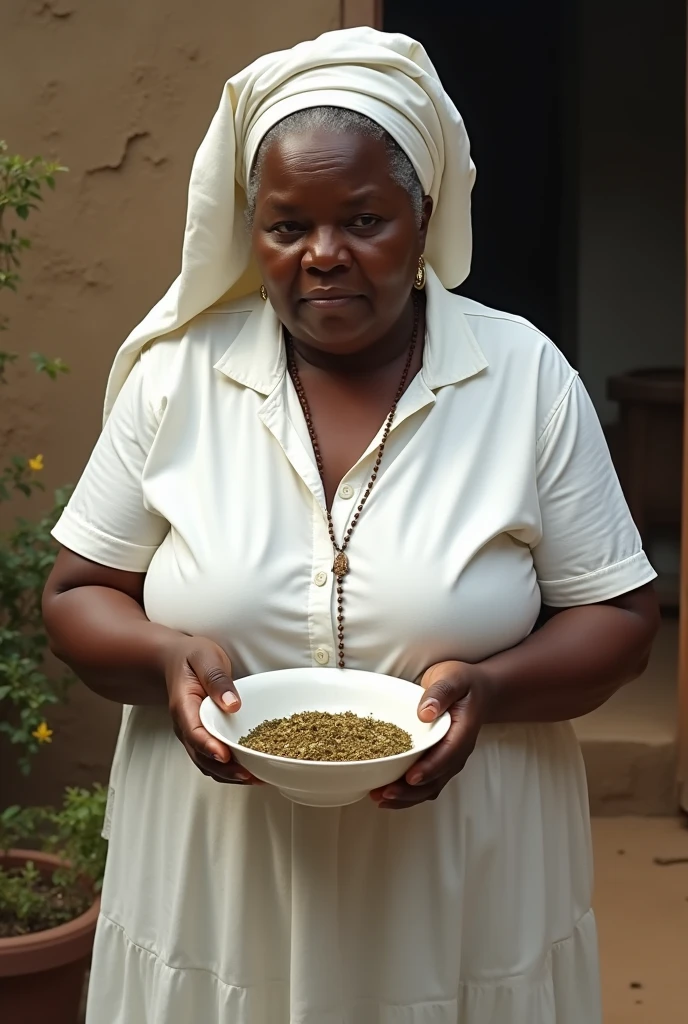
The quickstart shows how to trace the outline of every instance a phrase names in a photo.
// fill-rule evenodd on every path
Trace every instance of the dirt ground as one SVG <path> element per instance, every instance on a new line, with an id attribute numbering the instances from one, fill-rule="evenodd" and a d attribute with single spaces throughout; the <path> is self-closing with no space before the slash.
<path id="1" fill-rule="evenodd" d="M 688 826 L 685 821 L 669 818 L 594 818 L 593 826 L 596 866 L 596 910 L 599 928 L 605 1024 L 688 1024 Z M 656 858 L 681 862 L 662 865 L 656 864 Z"/>

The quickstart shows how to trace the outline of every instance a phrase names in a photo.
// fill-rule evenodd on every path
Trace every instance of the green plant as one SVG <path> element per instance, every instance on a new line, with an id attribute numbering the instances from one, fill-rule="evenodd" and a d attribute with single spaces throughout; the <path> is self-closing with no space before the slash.
<path id="1" fill-rule="evenodd" d="M 0 937 L 25 934 L 57 926 L 72 919 L 85 911 L 101 887 L 105 863 L 106 843 L 101 834 L 107 796 L 106 788 L 97 784 L 91 789 L 67 788 L 62 808 L 10 806 L 0 816 L 0 852 L 28 843 L 34 848 L 56 855 L 64 863 L 49 876 L 41 874 L 30 859 L 21 868 L 0 868 Z"/>
<path id="2" fill-rule="evenodd" d="M 29 770 L 30 760 L 43 743 L 50 742 L 52 734 L 47 722 L 47 712 L 50 706 L 63 698 L 69 675 L 53 679 L 44 672 L 47 641 L 42 625 L 40 606 L 42 590 L 55 558 L 55 548 L 49 533 L 65 505 L 69 493 L 67 488 L 56 491 L 52 509 L 36 521 L 17 517 L 12 529 L 0 536 L 0 730 L 18 749 L 18 763 L 24 772 Z M 7 144 L 0 140 L 0 290 L 18 291 L 22 254 L 30 248 L 31 241 L 21 230 L 21 225 L 42 202 L 44 186 L 55 188 L 55 175 L 66 170 L 57 163 L 38 157 L 28 159 L 8 154 Z M 19 495 L 28 497 L 43 488 L 39 476 L 44 467 L 42 454 L 30 458 L 17 454 L 0 468 L 0 502 L 7 502 Z M 49 359 L 37 352 L 31 358 L 37 371 L 53 380 L 68 369 L 61 359 Z M 15 353 L 0 350 L 0 385 L 9 385 L 8 370 L 18 360 Z M 0 330 L 7 330 L 8 318 L 0 316 Z"/>
<path id="3" fill-rule="evenodd" d="M 67 501 L 69 490 L 57 490 L 50 511 L 34 520 L 16 516 L 10 531 L 0 535 L 0 730 L 17 749 L 19 766 L 28 772 L 32 755 L 53 736 L 47 720 L 49 707 L 64 697 L 70 676 L 53 677 L 44 671 L 48 644 L 41 618 L 41 594 L 57 552 L 49 534 Z M 102 881 L 106 845 L 101 835 L 107 791 L 99 784 L 90 789 L 67 789 L 61 808 L 9 806 L 0 815 L 0 851 L 20 845 L 58 855 L 62 865 L 48 877 L 29 859 L 20 867 L 0 868 L 0 936 L 20 935 L 57 926 L 81 914 L 90 904 Z M 28 160 L 8 154 L 6 143 L 0 141 L 0 290 L 17 291 L 22 254 L 30 247 L 30 240 L 17 229 L 41 203 L 43 186 L 54 188 L 55 174 L 66 169 L 37 156 Z M 0 468 L 0 502 L 8 502 L 22 496 L 28 498 L 43 489 L 39 476 L 44 467 L 43 456 L 16 455 Z M 31 355 L 36 371 L 54 380 L 68 369 L 61 360 Z M 9 385 L 8 371 L 17 361 L 17 354 L 0 350 L 0 387 Z M 8 319 L 0 320 L 0 330 L 7 330 Z"/>
<path id="4" fill-rule="evenodd" d="M 0 287 L 16 291 L 21 279 L 19 273 L 22 252 L 31 246 L 31 240 L 19 234 L 16 226 L 8 227 L 4 219 L 7 213 L 13 212 L 20 221 L 26 221 L 32 210 L 36 210 L 43 199 L 42 189 L 44 185 L 51 189 L 55 189 L 55 175 L 67 170 L 56 162 L 50 162 L 39 156 L 26 159 L 18 155 L 10 155 L 5 141 L 0 139 Z M 6 319 L 0 321 L 0 329 L 6 329 L 7 323 Z M 6 360 L 0 360 L 0 374 L 6 364 Z"/>

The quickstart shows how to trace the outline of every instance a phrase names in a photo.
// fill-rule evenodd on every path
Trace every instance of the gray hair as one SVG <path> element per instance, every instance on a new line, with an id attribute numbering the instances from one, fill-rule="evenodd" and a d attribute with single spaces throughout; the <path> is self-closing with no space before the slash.
<path id="1" fill-rule="evenodd" d="M 345 108 L 326 106 L 319 106 L 300 110 L 286 117 L 271 128 L 261 140 L 249 178 L 247 189 L 247 220 L 250 227 L 253 222 L 265 155 L 273 142 L 280 141 L 290 134 L 321 130 L 342 134 L 349 133 L 367 136 L 385 143 L 391 179 L 408 193 L 418 224 L 422 215 L 424 192 L 417 174 L 410 159 L 393 137 L 381 126 L 367 116 Z"/>

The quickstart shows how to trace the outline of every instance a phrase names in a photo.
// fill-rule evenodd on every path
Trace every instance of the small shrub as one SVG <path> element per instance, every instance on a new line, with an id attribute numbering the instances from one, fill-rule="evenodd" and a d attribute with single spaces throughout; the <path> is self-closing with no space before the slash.
<path id="1" fill-rule="evenodd" d="M 92 789 L 68 788 L 61 808 L 11 806 L 0 814 L 0 852 L 27 845 L 58 856 L 64 864 L 50 875 L 43 875 L 29 859 L 21 868 L 0 868 L 0 938 L 28 934 L 60 925 L 83 913 L 93 901 L 94 894 L 100 891 L 105 865 L 106 843 L 101 834 L 107 796 L 106 788 L 96 784 Z"/>

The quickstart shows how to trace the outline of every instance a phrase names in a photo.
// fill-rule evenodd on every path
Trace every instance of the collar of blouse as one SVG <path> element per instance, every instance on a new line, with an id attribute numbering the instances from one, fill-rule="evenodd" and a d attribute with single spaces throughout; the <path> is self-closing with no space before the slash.
<path id="1" fill-rule="evenodd" d="M 445 289 L 429 266 L 427 272 L 426 342 L 422 373 L 424 383 L 431 392 L 476 375 L 488 365 L 461 307 L 461 300 Z M 270 304 L 259 300 L 254 304 L 245 306 L 248 314 L 246 323 L 214 367 L 229 378 L 265 396 L 270 395 L 283 378 L 286 371 L 286 355 L 281 337 L 281 325 Z"/>

